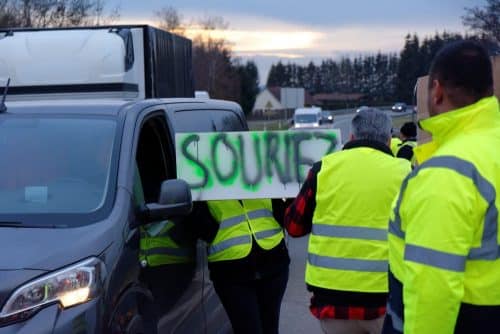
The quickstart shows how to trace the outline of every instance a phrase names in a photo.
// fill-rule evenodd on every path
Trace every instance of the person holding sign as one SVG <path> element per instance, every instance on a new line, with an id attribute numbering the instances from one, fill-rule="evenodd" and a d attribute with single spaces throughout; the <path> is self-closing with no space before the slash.
<path id="1" fill-rule="evenodd" d="M 391 118 L 380 110 L 366 110 L 359 113 L 353 118 L 351 139 L 340 152 L 329 154 L 313 165 L 299 194 L 285 214 L 285 226 L 291 237 L 300 237 L 310 233 L 306 269 L 306 283 L 312 294 L 310 309 L 313 315 L 318 318 L 325 333 L 381 333 L 388 293 L 388 250 L 387 239 L 390 208 L 404 178 L 412 170 L 409 161 L 395 158 L 390 150 L 391 128 Z"/>
<path id="2" fill-rule="evenodd" d="M 195 212 L 196 220 L 201 221 L 200 237 L 208 243 L 208 256 L 210 275 L 217 293 L 230 319 L 235 334 L 278 334 L 280 307 L 288 279 L 288 267 L 290 261 L 284 238 L 282 226 L 286 203 L 281 200 L 258 199 L 252 200 L 244 200 L 224 200 L 200 202 Z"/>

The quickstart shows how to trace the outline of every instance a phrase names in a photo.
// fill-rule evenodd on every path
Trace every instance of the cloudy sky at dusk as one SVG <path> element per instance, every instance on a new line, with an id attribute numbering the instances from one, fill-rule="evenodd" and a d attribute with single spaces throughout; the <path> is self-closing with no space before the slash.
<path id="1" fill-rule="evenodd" d="M 312 60 L 316 62 L 326 58 L 377 52 L 400 52 L 404 42 L 404 36 L 408 33 L 416 33 L 420 36 L 430 35 L 441 31 L 464 32 L 461 20 L 465 7 L 484 6 L 485 0 L 377 0 L 288 0 L 284 1 L 262 0 L 212 0 L 169 0 L 108 0 L 108 7 L 120 2 L 121 16 L 120 23 L 155 23 L 154 11 L 168 5 L 175 7 L 187 21 L 214 15 L 221 16 L 229 23 L 229 29 L 222 35 L 230 41 L 235 54 L 244 60 L 251 59 L 255 60 L 259 68 L 261 83 L 265 81 L 270 65 L 280 60 L 287 62 L 292 61 L 304 64 Z"/>

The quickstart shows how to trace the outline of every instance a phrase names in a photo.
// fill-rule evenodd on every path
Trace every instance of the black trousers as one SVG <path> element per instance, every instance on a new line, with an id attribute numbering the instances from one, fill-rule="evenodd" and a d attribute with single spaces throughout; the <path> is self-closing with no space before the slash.
<path id="1" fill-rule="evenodd" d="M 288 268 L 274 276 L 243 282 L 228 282 L 218 281 L 214 282 L 215 289 L 229 317 L 235 334 L 277 334 L 279 331 L 279 322 L 281 303 L 286 287 L 288 279 Z"/>

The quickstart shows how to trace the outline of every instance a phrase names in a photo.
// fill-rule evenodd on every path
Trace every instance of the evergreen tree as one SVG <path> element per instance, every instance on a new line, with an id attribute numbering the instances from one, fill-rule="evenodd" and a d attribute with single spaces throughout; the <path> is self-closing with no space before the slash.
<path id="1" fill-rule="evenodd" d="M 396 84 L 396 95 L 398 100 L 402 102 L 411 103 L 413 99 L 413 89 L 416 82 L 417 78 L 423 74 L 422 69 L 421 61 L 420 44 L 417 36 L 408 34 L 405 39 L 405 44 L 400 56 L 400 61 L 397 73 Z"/>
<path id="2" fill-rule="evenodd" d="M 272 65 L 268 78 L 267 85 L 268 87 L 281 86 L 285 83 L 286 78 L 285 67 L 280 60 L 276 65 Z"/>
<path id="3" fill-rule="evenodd" d="M 241 65 L 237 67 L 240 79 L 240 104 L 245 114 L 247 115 L 251 112 L 253 107 L 255 103 L 256 97 L 259 92 L 259 83 L 258 70 L 256 64 L 252 61 L 248 61 L 245 65 Z"/>

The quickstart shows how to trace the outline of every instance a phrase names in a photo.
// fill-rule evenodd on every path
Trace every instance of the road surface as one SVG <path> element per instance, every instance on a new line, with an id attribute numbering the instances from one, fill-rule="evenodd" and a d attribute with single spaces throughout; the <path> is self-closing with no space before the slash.
<path id="1" fill-rule="evenodd" d="M 308 237 L 304 237 L 296 239 L 288 237 L 288 246 L 291 260 L 290 269 L 290 274 L 286 292 L 282 304 L 280 322 L 280 333 L 287 334 L 318 334 L 322 333 L 318 320 L 311 315 L 309 308 L 310 293 L 306 289 L 305 280 L 304 282 L 305 266 L 307 253 Z"/>
<path id="2" fill-rule="evenodd" d="M 347 114 L 335 116 L 333 125 L 331 126 L 341 130 L 342 140 L 342 144 L 348 141 L 351 130 L 351 122 L 356 113 Z M 385 111 L 395 120 L 398 118 L 403 118 L 407 121 L 409 121 L 411 117 L 411 110 L 404 112 L 399 112 Z M 399 129 L 396 122 L 394 122 L 395 128 Z"/>

